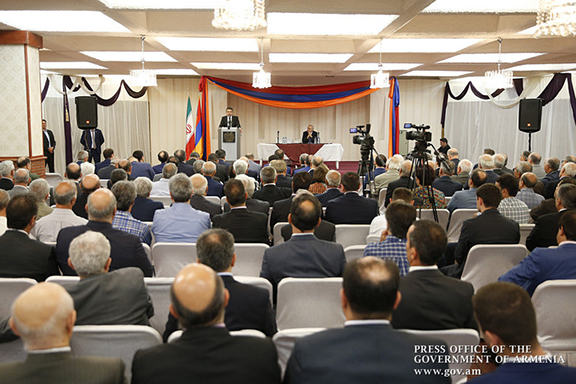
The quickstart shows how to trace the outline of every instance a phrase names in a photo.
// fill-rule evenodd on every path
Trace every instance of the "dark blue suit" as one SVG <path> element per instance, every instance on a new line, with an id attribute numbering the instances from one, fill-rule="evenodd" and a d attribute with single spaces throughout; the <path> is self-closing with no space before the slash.
<path id="1" fill-rule="evenodd" d="M 437 189 L 443 192 L 447 196 L 453 196 L 455 192 L 462 190 L 463 186 L 462 184 L 452 180 L 450 176 L 444 175 L 439 178 L 434 180 L 432 184 L 432 187 Z"/>
<path id="2" fill-rule="evenodd" d="M 92 162 L 93 158 L 95 164 L 100 162 L 101 150 L 102 145 L 105 141 L 101 130 L 96 128 L 94 131 L 94 138 L 95 144 L 93 149 L 92 146 L 92 138 L 91 129 L 84 131 L 81 137 L 81 143 L 84 147 L 84 150 L 88 151 L 89 155 L 89 162 Z"/>
<path id="3" fill-rule="evenodd" d="M 316 196 L 320 202 L 323 207 L 326 207 L 327 203 L 331 200 L 336 198 L 342 196 L 342 192 L 337 188 L 330 188 L 325 191 L 325 192 L 321 194 L 317 194 Z"/>
<path id="4" fill-rule="evenodd" d="M 354 192 L 347 192 L 341 196 L 332 200 L 327 203 L 326 210 L 325 219 L 335 224 L 370 224 L 374 218 L 378 215 L 378 205 L 377 201 L 363 197 Z"/>
<path id="5" fill-rule="evenodd" d="M 138 177 L 146 177 L 153 181 L 155 174 L 155 173 L 150 164 L 148 163 L 134 161 L 131 164 L 132 167 L 131 176 L 134 180 Z"/>
<path id="6" fill-rule="evenodd" d="M 161 163 L 152 167 L 152 168 L 156 175 L 162 173 L 163 169 L 163 167 L 167 164 L 165 163 Z"/>
<path id="7" fill-rule="evenodd" d="M 216 196 L 220 197 L 220 198 L 224 196 L 223 187 L 222 183 L 215 181 L 212 177 L 208 176 L 204 176 L 207 180 L 208 187 L 206 196 Z"/>
<path id="8" fill-rule="evenodd" d="M 108 166 L 111 164 L 111 159 L 106 159 L 101 162 L 97 163 L 95 166 L 95 172 L 93 173 L 98 174 L 99 170 Z"/>
<path id="9" fill-rule="evenodd" d="M 137 219 L 141 221 L 153 221 L 154 214 L 156 210 L 165 208 L 162 202 L 152 200 L 137 196 L 131 211 L 132 216 Z"/>

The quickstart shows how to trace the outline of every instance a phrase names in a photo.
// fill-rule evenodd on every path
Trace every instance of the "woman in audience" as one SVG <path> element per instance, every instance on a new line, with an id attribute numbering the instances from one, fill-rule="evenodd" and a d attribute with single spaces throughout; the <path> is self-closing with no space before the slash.
<path id="1" fill-rule="evenodd" d="M 327 190 L 327 186 L 325 182 L 325 177 L 329 170 L 327 166 L 322 164 L 315 168 L 312 179 L 312 183 L 309 188 L 310 193 L 319 194 L 323 193 Z"/>
<path id="2" fill-rule="evenodd" d="M 447 207 L 447 205 L 444 193 L 435 188 L 432 187 L 432 183 L 434 179 L 434 172 L 433 168 L 429 166 L 418 166 L 416 173 L 416 179 L 418 186 L 413 192 L 414 200 L 414 206 L 418 208 L 431 209 L 433 206 L 430 200 L 430 190 L 432 190 L 434 201 L 437 209 L 442 209 Z"/>

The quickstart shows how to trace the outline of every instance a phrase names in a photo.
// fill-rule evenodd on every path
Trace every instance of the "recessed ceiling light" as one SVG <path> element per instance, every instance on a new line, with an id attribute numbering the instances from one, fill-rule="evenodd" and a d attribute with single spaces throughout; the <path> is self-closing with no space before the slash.
<path id="1" fill-rule="evenodd" d="M 461 54 L 441 61 L 438 63 L 496 63 L 499 61 L 499 53 L 479 53 L 477 54 Z M 521 61 L 525 60 L 542 55 L 544 53 L 503 53 L 500 55 L 500 59 L 502 63 L 512 63 Z"/>
<path id="2" fill-rule="evenodd" d="M 343 63 L 350 59 L 354 55 L 350 54 L 329 54 L 307 53 L 269 53 L 269 62 L 274 63 Z"/>
<path id="3" fill-rule="evenodd" d="M 368 53 L 412 53 L 455 52 L 459 51 L 480 41 L 480 39 L 456 39 L 386 39 L 374 46 Z"/>
<path id="4" fill-rule="evenodd" d="M 13 27 L 23 30 L 33 31 L 52 32 L 119 32 L 130 33 L 130 31 L 122 25 L 100 12 L 94 11 L 57 11 L 49 10 L 35 11 L 12 10 L 8 11 L 0 11 L 0 22 Z"/>
<path id="5" fill-rule="evenodd" d="M 155 39 L 170 50 L 177 51 L 212 51 L 235 52 L 258 52 L 258 40 L 249 38 L 197 38 L 175 37 L 159 37 Z"/>
<path id="6" fill-rule="evenodd" d="M 528 64 L 516 66 L 511 68 L 507 68 L 508 70 L 517 71 L 536 71 L 555 72 L 566 71 L 571 70 L 576 68 L 576 63 L 565 63 L 563 64 Z"/>
<path id="7" fill-rule="evenodd" d="M 409 70 L 419 66 L 423 64 L 417 63 L 382 63 L 382 69 L 388 71 L 392 71 L 397 70 L 395 71 Z M 344 69 L 344 71 L 379 71 L 379 63 L 353 63 Z"/>
<path id="8" fill-rule="evenodd" d="M 507 1 L 497 0 L 469 1 L 454 0 L 437 0 L 422 11 L 425 13 L 514 13 L 537 12 L 539 3 L 539 0 L 505 0 Z"/>
<path id="9" fill-rule="evenodd" d="M 199 69 L 205 69 L 228 70 L 245 70 L 256 71 L 260 69 L 260 65 L 257 63 L 189 63 Z"/>
<path id="10" fill-rule="evenodd" d="M 43 69 L 106 69 L 108 68 L 89 62 L 82 61 L 84 62 L 40 62 L 40 67 Z"/>
<path id="11" fill-rule="evenodd" d="M 381 15 L 373 14 L 369 15 L 355 14 L 325 14 L 303 13 L 267 13 L 267 19 L 268 25 L 267 30 L 269 34 L 275 35 L 376 35 L 385 28 L 399 16 L 396 15 Z"/>
<path id="12" fill-rule="evenodd" d="M 101 61 L 124 62 L 141 62 L 142 58 L 142 52 L 138 51 L 81 51 L 80 53 Z M 145 62 L 175 62 L 175 59 L 163 52 L 144 52 L 144 58 Z"/>
<path id="13" fill-rule="evenodd" d="M 156 0 L 99 0 L 105 5 L 110 8 L 123 9 L 214 9 L 216 1 L 212 2 L 204 0 L 164 0 L 160 1 Z"/>
<path id="14" fill-rule="evenodd" d="M 468 71 L 447 71 L 422 70 L 418 71 L 413 71 L 406 73 L 400 76 L 426 77 L 437 77 L 442 78 L 457 77 L 465 75 L 473 72 Z"/>
<path id="15" fill-rule="evenodd" d="M 199 74 L 195 71 L 192 69 L 154 69 L 156 70 L 152 70 L 158 75 L 171 75 L 176 76 L 180 75 L 185 76 L 198 76 Z"/>

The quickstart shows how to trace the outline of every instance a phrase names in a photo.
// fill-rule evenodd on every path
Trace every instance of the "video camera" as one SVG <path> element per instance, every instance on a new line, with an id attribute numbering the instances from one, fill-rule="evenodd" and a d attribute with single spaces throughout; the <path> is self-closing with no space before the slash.
<path id="1" fill-rule="evenodd" d="M 426 132 L 427 129 L 431 129 L 429 125 L 425 125 L 423 124 L 418 126 L 412 123 L 405 123 L 404 126 L 405 129 L 410 129 L 412 128 L 417 130 L 415 131 L 408 131 L 405 136 L 407 140 L 413 140 L 417 141 L 428 142 L 432 141 L 432 136 L 431 132 Z"/>
<path id="2" fill-rule="evenodd" d="M 359 133 L 359 135 L 357 135 L 353 136 L 353 143 L 358 145 L 362 145 L 368 142 L 372 139 L 372 143 L 374 141 L 371 135 L 369 134 L 371 129 L 371 124 L 366 124 L 365 126 L 363 125 L 359 125 L 354 128 L 350 128 L 350 133 Z"/>

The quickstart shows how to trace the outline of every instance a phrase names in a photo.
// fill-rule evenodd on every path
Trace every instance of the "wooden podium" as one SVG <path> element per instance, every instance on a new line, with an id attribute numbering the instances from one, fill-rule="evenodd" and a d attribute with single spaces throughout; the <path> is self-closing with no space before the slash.
<path id="1" fill-rule="evenodd" d="M 218 127 L 218 148 L 226 151 L 226 160 L 235 160 L 241 157 L 240 152 L 240 140 L 241 140 L 239 128 L 233 127 Z"/>

